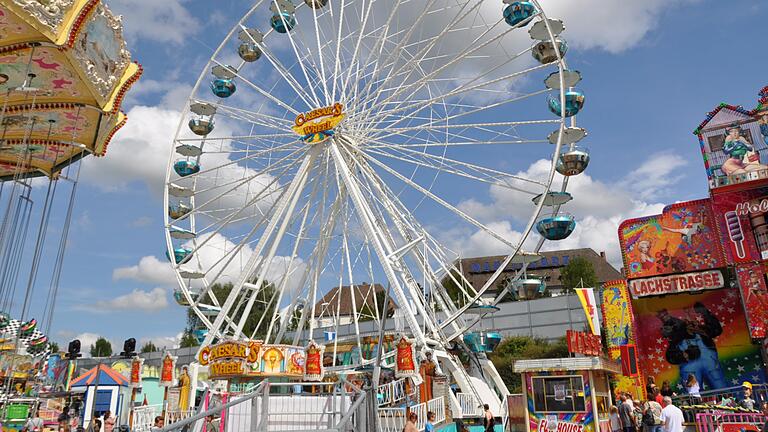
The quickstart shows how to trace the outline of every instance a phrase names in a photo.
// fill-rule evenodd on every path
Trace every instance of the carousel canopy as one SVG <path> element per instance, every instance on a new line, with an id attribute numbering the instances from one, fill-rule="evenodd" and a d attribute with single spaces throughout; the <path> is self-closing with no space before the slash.
<path id="1" fill-rule="evenodd" d="M 68 164 L 88 154 L 104 155 L 111 137 L 127 120 L 119 108 L 125 92 L 141 73 L 141 67 L 132 61 L 123 38 L 121 20 L 98 0 L 1 0 L 0 5 L 0 179 L 42 175 L 54 177 Z"/>
<path id="2" fill-rule="evenodd" d="M 109 366 L 103 364 L 98 366 L 98 376 L 97 373 L 97 367 L 92 368 L 75 379 L 71 383 L 71 387 L 95 386 L 98 378 L 98 386 L 126 386 L 130 383 L 127 378 Z"/>

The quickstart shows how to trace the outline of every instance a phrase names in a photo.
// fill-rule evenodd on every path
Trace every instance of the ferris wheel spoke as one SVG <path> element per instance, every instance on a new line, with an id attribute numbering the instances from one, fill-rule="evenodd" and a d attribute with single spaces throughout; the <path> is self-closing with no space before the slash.
<path id="1" fill-rule="evenodd" d="M 520 192 L 533 196 L 539 195 L 541 191 L 533 191 L 525 189 L 510 182 L 512 180 L 522 182 L 531 183 L 538 186 L 545 187 L 545 185 L 533 180 L 507 174 L 504 176 L 493 176 L 482 171 L 474 174 L 460 169 L 460 163 L 458 166 L 450 166 L 447 161 L 456 162 L 443 158 L 435 157 L 431 162 L 421 161 L 408 157 L 402 157 L 386 152 L 373 150 L 367 153 L 378 155 L 438 171 L 444 173 L 466 178 L 494 186 L 498 186 L 503 188 Z M 484 173 L 486 177 L 481 177 Z"/>
<path id="2" fill-rule="evenodd" d="M 255 111 L 221 105 L 218 107 L 217 114 L 222 114 L 230 117 L 234 119 L 239 119 L 247 121 L 269 129 L 284 131 L 292 126 L 293 121 L 291 120 L 274 116 L 268 114 Z"/>
<path id="3" fill-rule="evenodd" d="M 510 28 L 496 36 L 480 44 L 476 43 L 492 31 L 502 20 L 501 20 L 489 27 L 477 37 L 469 43 L 465 49 L 455 56 L 455 58 L 411 84 L 400 85 L 395 92 L 382 102 L 385 103 L 406 91 L 413 93 L 421 87 L 422 81 L 431 79 L 450 67 L 460 62 L 469 57 L 474 53 L 499 40 L 510 32 L 515 28 Z M 410 67 L 409 73 L 401 82 L 407 82 L 413 72 L 419 68 L 422 60 L 428 51 L 424 51 L 418 60 L 411 59 L 403 67 Z M 386 80 L 380 87 L 379 91 L 370 98 L 375 105 L 386 86 L 387 82 Z M 447 33 L 449 28 L 445 28 L 440 36 L 434 43 Z"/>
<path id="4" fill-rule="evenodd" d="M 510 247 L 515 248 L 516 246 L 508 240 L 462 211 L 431 192 L 425 188 L 409 179 L 390 167 L 371 157 L 366 157 L 366 159 L 398 179 L 415 190 L 420 192 L 442 206 L 451 211 L 463 219 L 476 227 L 485 231 L 497 240 Z"/>
<path id="5" fill-rule="evenodd" d="M 225 168 L 236 167 L 240 164 L 280 150 L 289 149 L 296 146 L 294 142 L 289 142 L 277 147 L 273 147 L 263 150 L 257 151 L 252 154 L 247 154 L 237 159 L 228 159 L 226 163 L 210 168 L 203 170 L 202 169 L 196 173 L 191 174 L 184 177 L 186 181 L 204 177 L 209 174 L 215 174 Z M 275 160 L 276 163 L 280 163 L 283 161 L 290 160 L 301 159 L 302 154 L 306 152 L 306 147 L 299 147 L 290 153 Z"/>
<path id="6" fill-rule="evenodd" d="M 395 108 L 384 110 L 375 114 L 374 118 L 384 118 L 395 113 L 411 110 L 419 110 L 431 104 L 457 96 L 495 84 L 504 81 L 529 74 L 529 73 L 551 66 L 549 64 L 532 67 L 522 71 L 512 73 L 505 76 L 488 80 L 468 87 L 460 86 L 454 90 L 447 93 L 414 103 L 395 107 Z M 536 94 L 536 91 L 521 97 L 519 95 L 517 100 L 521 100 Z M 559 120 L 549 121 L 556 122 Z M 512 102 L 508 100 L 506 103 Z M 380 106 L 384 106 L 383 102 Z"/>

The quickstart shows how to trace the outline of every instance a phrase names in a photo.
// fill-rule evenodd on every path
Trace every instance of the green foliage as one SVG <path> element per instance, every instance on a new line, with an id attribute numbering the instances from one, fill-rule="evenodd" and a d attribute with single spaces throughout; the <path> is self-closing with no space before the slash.
<path id="1" fill-rule="evenodd" d="M 384 308 L 386 297 L 386 293 L 382 291 L 375 292 L 376 304 L 378 315 L 376 312 L 371 306 L 370 301 L 366 301 L 362 306 L 359 321 L 361 322 L 374 320 L 376 316 L 380 316 L 384 312 Z M 387 312 L 387 317 L 392 317 L 394 313 L 394 308 L 390 307 Z"/>
<path id="2" fill-rule="evenodd" d="M 267 329 L 275 311 L 275 306 L 274 302 L 270 303 L 275 293 L 275 289 L 274 285 L 265 281 L 259 291 L 243 327 L 243 332 L 250 337 L 259 326 L 258 330 L 253 337 L 257 339 L 265 337 Z M 198 346 L 197 342 L 192 333 L 195 329 L 199 328 L 200 323 L 197 317 L 190 307 L 187 312 L 187 323 L 182 340 L 188 335 L 190 344 L 194 339 L 194 345 L 188 346 Z M 227 299 L 232 291 L 233 287 L 232 283 L 225 284 L 216 284 L 212 286 L 211 290 L 221 305 Z M 239 320 L 244 311 L 247 301 L 242 301 L 246 290 L 250 295 L 250 291 L 245 289 L 239 295 L 235 303 L 237 305 L 242 303 L 241 309 L 234 314 L 229 314 Z M 207 296 L 200 301 L 205 304 L 213 304 L 212 300 Z"/>
<path id="3" fill-rule="evenodd" d="M 591 262 L 582 257 L 576 257 L 569 261 L 569 262 L 565 267 L 561 269 L 560 276 L 560 280 L 566 292 L 571 292 L 574 288 L 581 287 L 583 282 L 583 287 L 597 287 L 599 283 L 594 269 Z"/>
<path id="4" fill-rule="evenodd" d="M 489 357 L 495 366 L 511 393 L 520 393 L 522 389 L 520 374 L 514 372 L 514 361 L 524 359 L 557 358 L 569 357 L 566 342 L 563 337 L 555 342 L 550 342 L 546 340 L 527 336 L 512 336 L 504 339 Z"/>
<path id="5" fill-rule="evenodd" d="M 107 357 L 111 356 L 113 352 L 111 344 L 108 340 L 103 337 L 99 337 L 94 344 L 90 346 L 90 353 L 91 357 Z"/>
<path id="6" fill-rule="evenodd" d="M 192 333 L 188 332 L 184 332 L 180 341 L 180 348 L 187 348 L 199 346 L 198 340 L 197 339 Z"/>
<path id="7" fill-rule="evenodd" d="M 153 342 L 149 341 L 148 341 L 141 347 L 140 352 L 143 353 L 148 353 L 157 352 L 159 351 L 155 344 Z"/>
<path id="8" fill-rule="evenodd" d="M 466 297 L 463 291 L 472 292 L 472 286 L 464 279 L 459 271 L 453 268 L 451 272 L 453 279 L 449 276 L 445 276 L 442 281 L 442 285 L 448 294 L 453 303 L 458 307 L 463 307 L 468 299 Z M 461 285 L 457 284 L 457 280 Z M 462 291 L 462 287 L 465 289 Z"/>
<path id="9" fill-rule="evenodd" d="M 53 353 L 58 353 L 60 349 L 58 344 L 55 342 L 50 342 L 49 345 L 50 351 Z"/>

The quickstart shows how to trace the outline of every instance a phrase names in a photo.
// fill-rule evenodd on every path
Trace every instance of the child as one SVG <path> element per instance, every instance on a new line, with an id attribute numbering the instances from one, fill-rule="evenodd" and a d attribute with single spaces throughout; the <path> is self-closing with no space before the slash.
<path id="1" fill-rule="evenodd" d="M 610 424 L 611 432 L 621 432 L 622 428 L 617 406 L 611 406 L 610 411 Z"/>

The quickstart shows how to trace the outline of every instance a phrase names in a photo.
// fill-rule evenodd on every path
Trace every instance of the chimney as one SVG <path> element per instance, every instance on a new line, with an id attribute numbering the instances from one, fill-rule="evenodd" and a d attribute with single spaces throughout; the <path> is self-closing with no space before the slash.
<path id="1" fill-rule="evenodd" d="M 604 260 L 606 259 L 606 255 L 605 251 L 601 251 L 600 254 L 600 255 Z"/>

